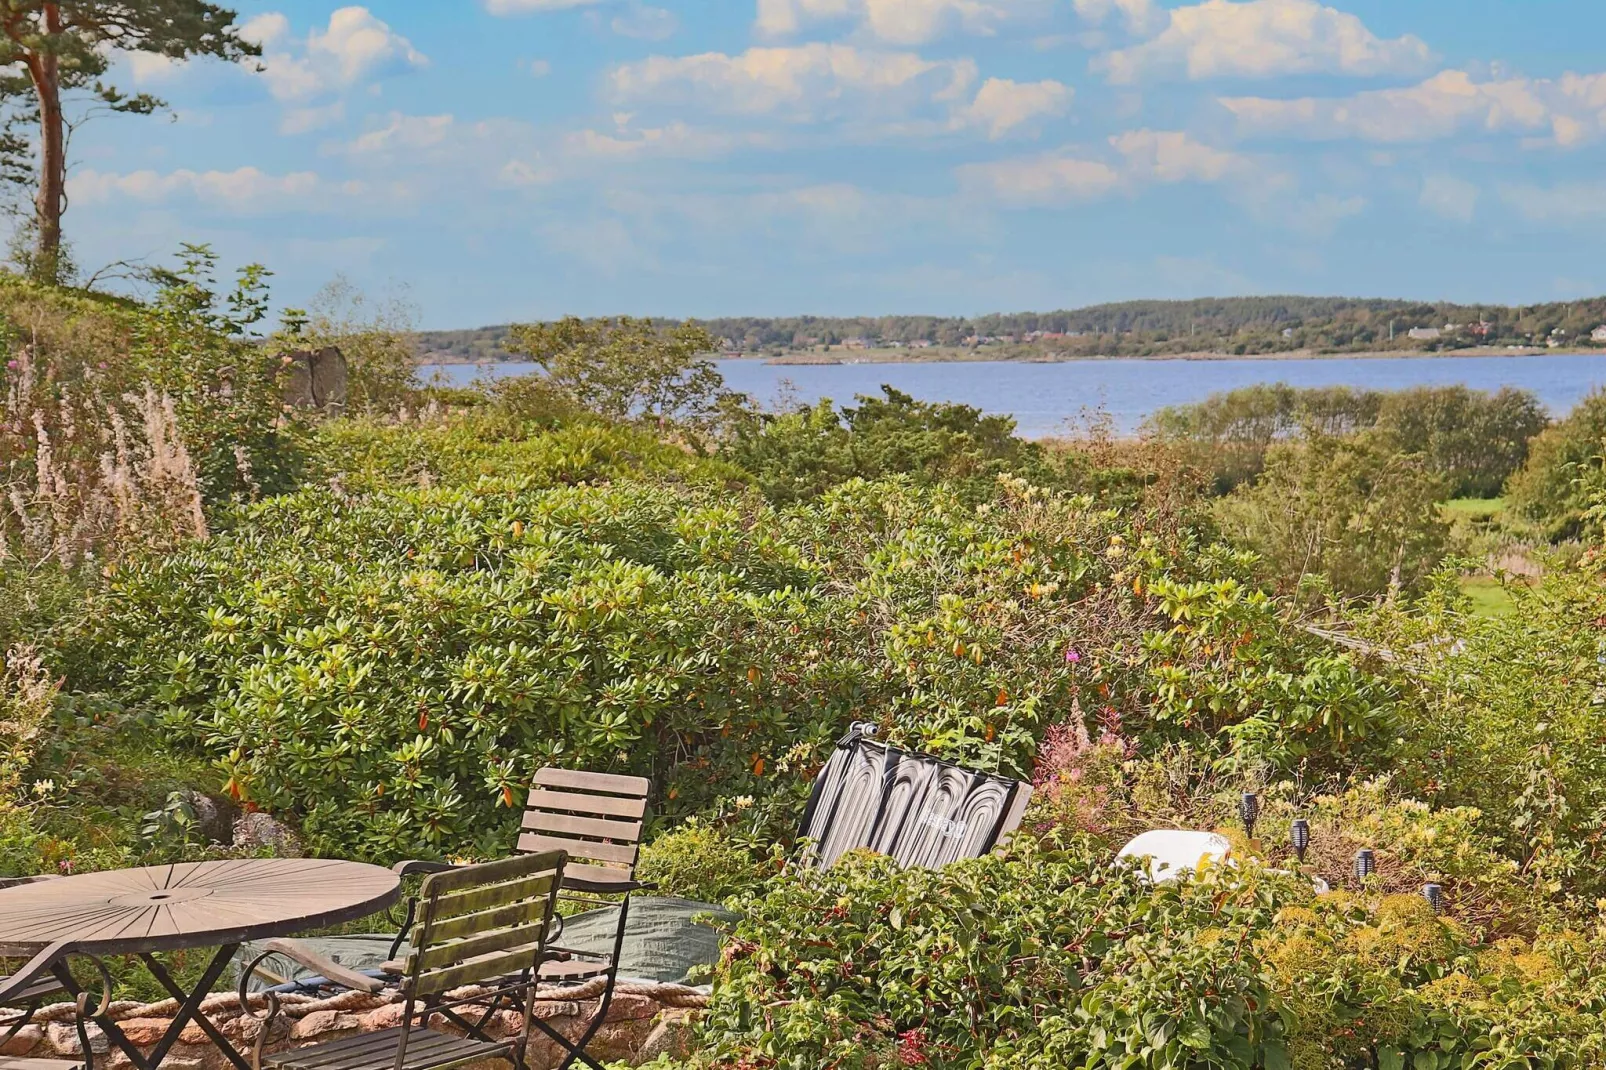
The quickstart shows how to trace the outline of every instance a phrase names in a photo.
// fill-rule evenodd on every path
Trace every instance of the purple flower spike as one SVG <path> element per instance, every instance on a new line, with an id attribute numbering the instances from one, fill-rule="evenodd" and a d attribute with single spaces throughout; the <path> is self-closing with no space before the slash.
<path id="1" fill-rule="evenodd" d="M 1075 664 L 1081 661 L 1081 654 L 1073 647 L 1067 649 L 1065 653 L 1065 661 L 1069 664 Z"/>

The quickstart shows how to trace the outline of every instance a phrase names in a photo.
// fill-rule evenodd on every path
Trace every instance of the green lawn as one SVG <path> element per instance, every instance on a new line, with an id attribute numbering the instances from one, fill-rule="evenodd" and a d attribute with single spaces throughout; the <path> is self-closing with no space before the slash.
<path id="1" fill-rule="evenodd" d="M 1506 504 L 1503 498 L 1488 499 L 1460 498 L 1443 503 L 1442 508 L 1453 516 L 1462 516 L 1472 518 L 1493 516 L 1503 510 Z"/>
<path id="2" fill-rule="evenodd" d="M 1471 598 L 1474 613 L 1489 617 L 1501 617 L 1510 615 L 1515 609 L 1515 604 L 1510 596 L 1497 580 L 1486 576 L 1463 578 L 1460 582 L 1461 590 Z"/>

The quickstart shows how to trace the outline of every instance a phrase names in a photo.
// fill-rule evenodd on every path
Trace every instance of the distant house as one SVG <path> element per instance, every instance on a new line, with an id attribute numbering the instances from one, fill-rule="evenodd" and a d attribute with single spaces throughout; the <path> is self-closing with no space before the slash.
<path id="1" fill-rule="evenodd" d="M 928 340 L 920 339 L 909 342 L 909 348 L 921 348 L 919 349 L 929 348 L 932 346 L 932 342 Z"/>
<path id="2" fill-rule="evenodd" d="M 1591 333 L 1591 341 L 1598 343 L 1606 343 L 1606 325 L 1602 325 L 1594 329 Z"/>
<path id="3" fill-rule="evenodd" d="M 862 337 L 846 338 L 842 344 L 845 349 L 856 350 L 861 350 L 870 348 L 871 344 L 869 340 Z"/>
<path id="4" fill-rule="evenodd" d="M 1439 340 L 1443 333 L 1439 327 L 1418 327 L 1409 329 L 1408 336 L 1411 340 L 1432 341 Z"/>

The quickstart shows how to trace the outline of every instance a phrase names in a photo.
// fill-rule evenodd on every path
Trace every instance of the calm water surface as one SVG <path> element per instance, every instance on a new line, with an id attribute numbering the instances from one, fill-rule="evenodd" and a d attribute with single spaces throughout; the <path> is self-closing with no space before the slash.
<path id="1" fill-rule="evenodd" d="M 785 396 L 810 403 L 825 396 L 847 404 L 855 395 L 877 393 L 884 382 L 921 400 L 958 402 L 1015 417 L 1024 436 L 1039 437 L 1062 433 L 1086 411 L 1103 409 L 1122 433 L 1136 430 L 1146 416 L 1163 407 L 1200 401 L 1212 393 L 1258 383 L 1284 382 L 1297 387 L 1346 386 L 1393 390 L 1417 386 L 1462 384 L 1481 391 L 1511 386 L 1533 391 L 1555 416 L 1564 414 L 1593 389 L 1606 384 L 1606 355 L 1576 355 L 1278 360 L 1096 360 L 1053 363 L 989 362 L 814 365 L 768 365 L 752 359 L 716 361 L 729 386 L 769 404 Z M 534 364 L 422 366 L 425 379 L 438 371 L 448 383 L 463 385 L 481 378 L 531 373 Z"/>

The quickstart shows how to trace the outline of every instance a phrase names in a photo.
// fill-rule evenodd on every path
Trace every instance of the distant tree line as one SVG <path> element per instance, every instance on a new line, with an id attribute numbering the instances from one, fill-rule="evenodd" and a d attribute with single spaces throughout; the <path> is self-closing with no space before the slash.
<path id="1" fill-rule="evenodd" d="M 992 314 L 971 318 L 934 316 L 723 318 L 694 321 L 722 344 L 744 352 L 786 352 L 860 341 L 873 345 L 998 346 L 1001 356 L 1049 353 L 1068 357 L 1101 355 L 1154 356 L 1200 351 L 1254 354 L 1307 350 L 1332 353 L 1379 350 L 1432 351 L 1478 345 L 1587 345 L 1592 331 L 1606 323 L 1606 297 L 1530 306 L 1470 305 L 1375 299 L 1269 296 L 1175 301 L 1134 301 L 1043 313 Z M 421 361 L 490 361 L 510 359 L 508 325 L 463 330 L 422 332 L 417 336 Z"/>

